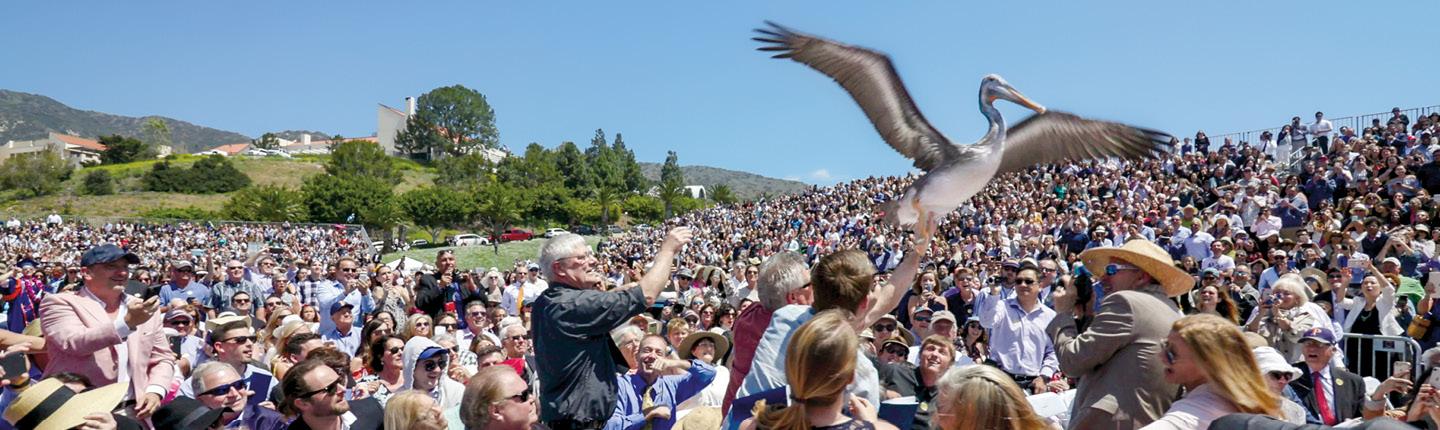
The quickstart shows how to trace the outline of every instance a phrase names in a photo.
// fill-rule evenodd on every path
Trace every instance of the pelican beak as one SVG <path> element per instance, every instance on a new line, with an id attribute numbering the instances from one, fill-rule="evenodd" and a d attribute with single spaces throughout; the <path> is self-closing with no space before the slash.
<path id="1" fill-rule="evenodd" d="M 1046 113 L 1046 108 L 1036 103 L 1017 91 L 1011 89 L 1010 92 L 1014 97 L 1013 101 L 1040 114 Z"/>

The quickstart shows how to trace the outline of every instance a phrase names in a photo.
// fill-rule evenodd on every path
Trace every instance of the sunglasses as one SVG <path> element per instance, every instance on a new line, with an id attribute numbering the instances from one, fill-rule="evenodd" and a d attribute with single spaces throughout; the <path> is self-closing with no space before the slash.
<path id="1" fill-rule="evenodd" d="M 507 397 L 507 399 L 517 401 L 521 403 L 529 402 L 532 396 L 531 389 L 527 383 L 526 388 L 521 392 L 515 395 Z"/>
<path id="2" fill-rule="evenodd" d="M 334 395 L 338 393 L 345 380 L 345 376 L 340 376 L 332 383 L 323 388 L 303 393 L 298 396 L 300 398 L 308 398 L 321 393 L 325 393 L 328 395 Z"/>
<path id="3" fill-rule="evenodd" d="M 282 302 L 276 301 L 268 301 L 264 303 L 265 308 L 266 307 L 272 307 L 277 306 Z"/>
<path id="4" fill-rule="evenodd" d="M 908 356 L 909 352 L 908 348 L 898 347 L 894 347 L 892 348 L 885 348 L 884 351 L 893 355 L 902 356 Z"/>
<path id="5" fill-rule="evenodd" d="M 894 324 L 877 324 L 872 326 L 872 331 L 878 332 L 883 331 L 894 331 L 898 326 Z"/>
<path id="6" fill-rule="evenodd" d="M 390 354 L 398 354 L 402 352 L 403 351 L 403 347 L 392 347 L 385 350 Z"/>
<path id="7" fill-rule="evenodd" d="M 256 341 L 256 336 L 251 335 L 249 336 L 239 336 L 223 340 L 222 342 L 229 343 L 233 342 L 234 343 L 243 345 L 244 344 L 251 343 Z"/>
<path id="8" fill-rule="evenodd" d="M 216 387 L 198 394 L 201 396 L 221 396 L 229 394 L 231 390 L 240 391 L 244 391 L 248 389 L 248 381 L 243 378 L 232 383 Z"/>
<path id="9" fill-rule="evenodd" d="M 1271 379 L 1279 381 L 1284 380 L 1289 380 L 1290 374 L 1283 372 L 1273 371 L 1266 374 Z"/>
<path id="10" fill-rule="evenodd" d="M 520 341 L 527 340 L 527 336 L 525 335 L 513 335 L 505 338 L 506 339 L 514 341 Z"/>
<path id="11" fill-rule="evenodd" d="M 1031 279 L 1017 279 L 1016 278 L 1015 283 L 1019 285 L 1030 285 L 1037 284 L 1039 280 Z"/>
<path id="12" fill-rule="evenodd" d="M 252 299 L 244 298 L 242 299 L 233 299 L 232 301 L 235 303 L 250 303 Z"/>
<path id="13" fill-rule="evenodd" d="M 358 269 L 356 268 L 343 268 L 338 270 L 349 273 L 354 273 L 358 271 Z"/>
<path id="14" fill-rule="evenodd" d="M 177 319 L 166 321 L 166 324 L 172 325 L 183 326 L 187 326 L 191 324 L 190 318 L 185 319 L 177 318 Z"/>
<path id="15" fill-rule="evenodd" d="M 443 359 L 439 360 L 428 360 L 423 363 L 423 369 L 428 372 L 434 371 L 437 369 L 443 369 L 448 367 L 448 359 Z"/>
<path id="16" fill-rule="evenodd" d="M 928 322 L 932 319 L 931 318 L 930 316 L 913 316 L 912 319 L 919 322 Z"/>
<path id="17" fill-rule="evenodd" d="M 1106 276 L 1113 275 L 1121 271 L 1128 270 L 1136 270 L 1140 269 L 1136 266 L 1125 264 L 1112 263 L 1105 266 L 1104 272 Z"/>

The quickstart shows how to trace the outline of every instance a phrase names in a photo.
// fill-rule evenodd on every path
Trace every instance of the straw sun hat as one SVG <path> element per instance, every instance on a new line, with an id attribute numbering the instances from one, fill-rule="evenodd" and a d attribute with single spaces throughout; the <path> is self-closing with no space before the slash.
<path id="1" fill-rule="evenodd" d="M 728 351 L 730 346 L 728 340 L 721 335 L 708 331 L 698 331 L 687 336 L 681 343 L 677 351 L 681 358 L 688 360 L 694 358 L 691 352 L 695 343 L 703 339 L 709 339 L 713 341 L 715 345 L 715 352 L 714 356 L 717 360 L 721 357 Z"/>
<path id="2" fill-rule="evenodd" d="M 1150 241 L 1137 239 L 1128 241 L 1120 247 L 1097 247 L 1084 251 L 1080 256 L 1088 271 L 1097 275 L 1103 274 L 1106 266 L 1112 258 L 1122 260 L 1141 269 L 1163 286 L 1167 296 L 1172 297 L 1187 293 L 1194 285 L 1194 279 L 1186 272 L 1175 266 L 1174 261 L 1166 251 Z"/>
<path id="3" fill-rule="evenodd" d="M 8 408 L 4 411 L 4 419 L 16 428 L 39 430 L 61 430 L 73 428 L 83 423 L 85 416 L 95 413 L 108 413 L 116 407 L 123 398 L 128 388 L 126 384 L 116 383 L 79 393 L 73 391 L 57 379 L 51 378 L 39 381 L 15 398 Z"/>

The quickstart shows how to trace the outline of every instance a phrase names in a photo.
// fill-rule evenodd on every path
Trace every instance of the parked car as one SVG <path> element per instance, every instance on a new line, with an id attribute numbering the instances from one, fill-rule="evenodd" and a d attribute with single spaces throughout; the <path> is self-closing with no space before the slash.
<path id="1" fill-rule="evenodd" d="M 648 231 L 652 229 L 653 228 L 646 224 L 640 224 L 632 227 L 632 230 L 635 231 L 643 232 Z"/>
<path id="2" fill-rule="evenodd" d="M 512 228 L 502 233 L 498 238 L 492 236 L 492 240 L 496 240 L 501 243 L 513 241 L 520 241 L 532 239 L 534 235 L 531 231 L 517 228 Z"/>
<path id="3" fill-rule="evenodd" d="M 411 247 L 416 247 L 416 248 L 424 246 L 428 246 L 429 244 L 428 240 L 422 239 L 418 239 L 411 242 Z"/>
<path id="4" fill-rule="evenodd" d="M 560 228 L 550 228 L 545 231 L 544 236 L 546 238 L 551 238 L 556 236 L 560 234 L 569 233 L 566 229 Z"/>
<path id="5" fill-rule="evenodd" d="M 578 226 L 573 226 L 570 230 L 576 234 L 585 235 L 594 235 L 598 233 L 595 228 L 587 225 L 580 225 Z"/>
<path id="6" fill-rule="evenodd" d="M 617 225 L 607 225 L 605 231 L 609 234 L 618 234 L 625 233 L 623 229 Z"/>
<path id="7" fill-rule="evenodd" d="M 486 238 L 476 234 L 459 234 L 450 237 L 448 242 L 452 246 L 462 246 L 485 245 L 489 245 L 491 241 Z"/>

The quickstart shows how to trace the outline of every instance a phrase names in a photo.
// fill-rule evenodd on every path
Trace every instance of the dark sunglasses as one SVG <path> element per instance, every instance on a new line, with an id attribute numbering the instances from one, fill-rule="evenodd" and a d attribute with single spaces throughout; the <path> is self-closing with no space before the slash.
<path id="1" fill-rule="evenodd" d="M 393 354 L 397 354 L 403 351 L 403 347 L 391 347 L 386 350 L 388 353 Z"/>
<path id="2" fill-rule="evenodd" d="M 264 303 L 264 306 L 268 307 L 272 307 L 277 306 L 282 302 L 277 301 L 271 302 L 272 301 L 268 301 Z"/>
<path id="3" fill-rule="evenodd" d="M 885 348 L 884 351 L 891 354 L 901 356 L 908 356 L 909 352 L 908 348 L 898 347 L 892 348 Z"/>
<path id="4" fill-rule="evenodd" d="M 174 325 L 187 326 L 191 324 L 191 320 L 187 318 L 181 319 L 183 318 L 177 318 L 177 319 L 166 321 L 166 324 Z"/>
<path id="5" fill-rule="evenodd" d="M 530 386 L 527 384 L 526 388 L 521 392 L 513 396 L 508 397 L 506 399 L 515 400 L 521 403 L 529 402 L 532 395 Z"/>
<path id="6" fill-rule="evenodd" d="M 428 360 L 423 363 L 423 369 L 428 372 L 433 371 L 437 369 L 441 369 L 448 368 L 448 359 L 443 359 L 439 360 Z"/>
<path id="7" fill-rule="evenodd" d="M 231 390 L 244 391 L 248 389 L 248 381 L 243 378 L 232 383 L 216 387 L 198 394 L 202 396 L 208 395 L 213 396 L 221 396 L 229 394 Z"/>
<path id="8" fill-rule="evenodd" d="M 1015 283 L 1019 285 L 1029 285 L 1038 284 L 1038 280 L 1032 279 L 1017 279 L 1016 278 Z"/>
<path id="9" fill-rule="evenodd" d="M 1283 372 L 1273 371 L 1266 374 L 1271 379 L 1279 381 L 1280 380 L 1289 380 L 1290 374 Z"/>
<path id="10" fill-rule="evenodd" d="M 339 392 L 340 389 L 343 385 L 345 380 L 345 376 L 340 376 L 332 383 L 323 388 L 303 393 L 298 396 L 300 398 L 308 398 L 323 392 L 329 395 L 334 395 Z"/>
<path id="11" fill-rule="evenodd" d="M 929 322 L 931 318 L 930 316 L 913 316 L 912 319 L 919 322 Z"/>
<path id="12" fill-rule="evenodd" d="M 358 271 L 358 269 L 356 268 L 342 268 L 344 269 L 339 269 L 340 271 L 350 273 L 354 273 Z"/>
<path id="13" fill-rule="evenodd" d="M 249 336 L 238 336 L 223 340 L 222 342 L 232 342 L 238 344 L 244 344 L 251 343 L 256 341 L 256 336 L 251 335 Z"/>
<path id="14" fill-rule="evenodd" d="M 872 331 L 878 332 L 883 331 L 894 331 L 898 326 L 894 324 L 877 324 L 872 327 Z"/>
<path id="15" fill-rule="evenodd" d="M 527 339 L 528 338 L 524 335 L 514 335 L 504 338 L 506 339 L 516 341 L 522 341 Z"/>

